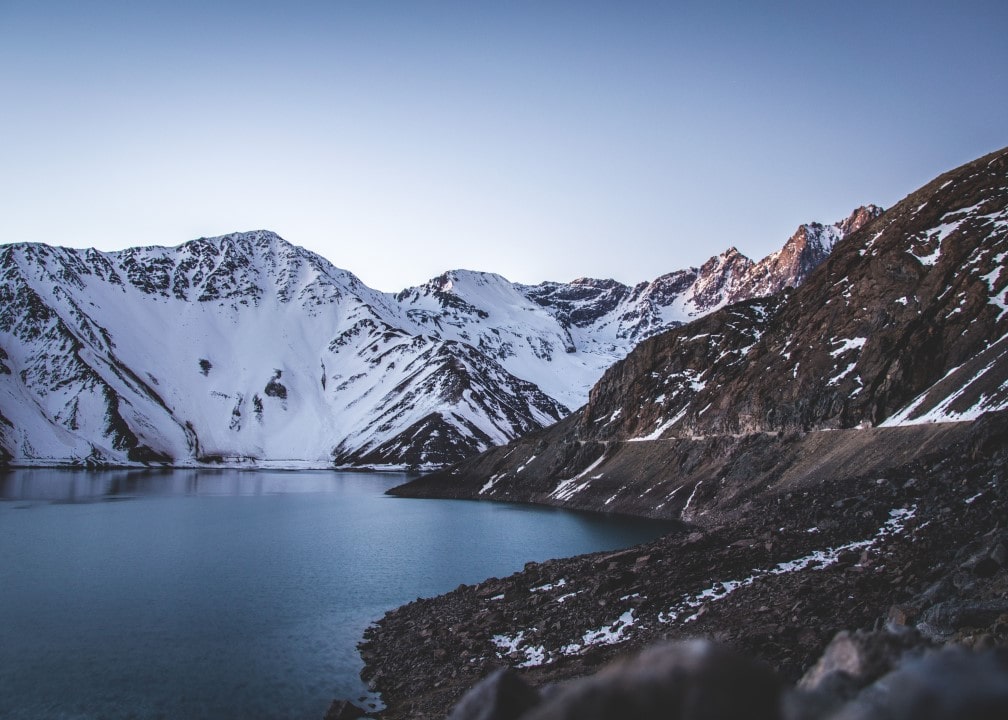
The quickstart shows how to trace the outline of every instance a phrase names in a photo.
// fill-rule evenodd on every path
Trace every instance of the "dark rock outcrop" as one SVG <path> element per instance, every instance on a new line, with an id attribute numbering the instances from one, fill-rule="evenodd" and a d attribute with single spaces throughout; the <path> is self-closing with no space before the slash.
<path id="1" fill-rule="evenodd" d="M 541 699 L 538 691 L 526 683 L 516 672 L 509 668 L 501 668 L 485 678 L 466 694 L 449 715 L 449 720 L 515 720 L 537 705 Z"/>
<path id="2" fill-rule="evenodd" d="M 808 674 L 809 691 L 827 676 L 832 693 L 846 692 L 844 703 L 887 671 L 902 649 L 926 648 L 937 642 L 956 642 L 979 648 L 1008 645 L 1008 613 L 1000 612 L 1008 592 L 1008 569 L 999 560 L 1008 530 L 1008 477 L 1008 413 L 996 413 L 977 423 L 929 427 L 935 433 L 953 433 L 922 455 L 882 434 L 881 447 L 863 446 L 831 455 L 828 432 L 804 461 L 830 468 L 836 459 L 839 471 L 802 473 L 756 488 L 722 511 L 701 514 L 666 537 L 626 550 L 529 564 L 522 572 L 408 604 L 390 613 L 367 631 L 362 649 L 366 677 L 391 705 L 387 717 L 442 717 L 462 692 L 496 667 L 510 665 L 535 687 L 589 674 L 608 661 L 660 640 L 702 638 L 724 643 L 771 666 L 788 683 L 809 672 L 832 639 L 843 630 L 820 669 Z M 883 645 L 870 638 L 870 631 L 888 624 L 897 629 Z M 836 680 L 841 670 L 856 681 Z M 880 459 L 857 460 L 870 451 Z"/>
<path id="3" fill-rule="evenodd" d="M 324 720 L 357 720 L 364 717 L 368 714 L 364 709 L 346 700 L 337 700 L 332 703 L 325 716 Z"/>
<path id="4" fill-rule="evenodd" d="M 859 634 L 854 642 L 847 633 L 835 638 L 816 668 L 839 662 L 842 667 L 784 694 L 780 681 L 767 668 L 725 648 L 700 641 L 658 644 L 631 658 L 609 665 L 593 675 L 556 686 L 539 696 L 535 689 L 517 679 L 511 681 L 524 697 L 536 701 L 528 710 L 499 714 L 498 672 L 466 694 L 450 715 L 449 720 L 666 720 L 901 720 L 999 719 L 1008 715 L 1008 652 L 971 652 L 956 646 L 939 651 L 902 653 L 908 642 L 897 634 L 878 632 Z M 485 696 L 491 686 L 498 692 L 492 697 Z"/>
<path id="5" fill-rule="evenodd" d="M 825 457 L 848 463 L 843 472 L 878 471 L 963 441 L 983 436 L 985 429 L 937 430 L 935 423 L 968 424 L 986 412 L 1008 409 L 1008 233 L 1008 150 L 1001 150 L 943 175 L 880 215 L 866 211 L 851 223 L 866 222 L 840 242 L 799 288 L 770 298 L 741 302 L 647 340 L 609 369 L 592 389 L 586 406 L 557 425 L 394 491 L 398 494 L 526 501 L 614 512 L 689 519 L 736 502 L 784 474 L 831 473 Z"/>

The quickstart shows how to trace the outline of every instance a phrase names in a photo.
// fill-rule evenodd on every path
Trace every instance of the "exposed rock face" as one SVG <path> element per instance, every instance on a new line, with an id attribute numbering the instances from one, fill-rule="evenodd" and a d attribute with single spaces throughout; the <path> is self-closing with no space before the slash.
<path id="1" fill-rule="evenodd" d="M 842 240 L 801 287 L 769 298 L 733 304 L 694 322 L 650 338 L 608 370 L 590 392 L 587 406 L 555 426 L 396 492 L 535 501 L 592 509 L 688 519 L 756 488 L 803 457 L 823 456 L 830 441 L 815 436 L 829 430 L 839 447 L 830 453 L 854 461 L 859 451 L 871 467 L 874 441 L 894 442 L 912 454 L 916 442 L 932 442 L 934 433 L 874 434 L 868 444 L 855 429 L 976 420 L 982 413 L 1008 408 L 1008 189 L 1008 152 L 1000 151 L 943 175 Z M 775 259 L 800 270 L 802 262 L 793 262 L 813 246 L 809 225 Z M 867 210 L 851 219 L 850 227 L 875 213 Z"/>
<path id="2" fill-rule="evenodd" d="M 753 263 L 733 250 L 697 269 L 682 270 L 632 288 L 610 280 L 581 279 L 567 284 L 517 285 L 491 273 L 453 271 L 394 296 L 369 289 L 354 276 L 266 231 L 197 239 L 175 248 L 137 248 L 111 253 L 24 244 L 0 248 L 0 419 L 0 459 L 35 464 L 217 463 L 435 467 L 454 462 L 555 422 L 583 403 L 592 384 L 640 340 L 715 309 L 734 297 L 770 286 L 744 280 Z M 777 285 L 801 281 L 794 269 L 779 263 L 767 271 Z M 841 225 L 854 228 L 861 211 Z"/>
<path id="3" fill-rule="evenodd" d="M 466 689 L 497 667 L 512 666 L 534 687 L 589 674 L 605 662 L 660 640 L 703 638 L 723 643 L 768 664 L 788 683 L 805 676 L 800 718 L 826 718 L 896 667 L 893 658 L 943 642 L 960 642 L 979 649 L 1008 645 L 1008 565 L 1002 548 L 1008 539 L 1008 482 L 1008 413 L 991 414 L 975 424 L 945 425 L 963 432 L 945 442 L 922 441 L 934 454 L 908 453 L 896 444 L 883 442 L 864 451 L 892 456 L 858 472 L 854 453 L 836 472 L 800 474 L 753 489 L 729 511 L 698 514 L 690 525 L 659 540 L 627 550 L 533 563 L 514 575 L 460 588 L 440 597 L 416 601 L 391 612 L 367 632 L 362 648 L 366 677 L 391 705 L 385 718 L 442 718 Z M 888 624 L 897 629 L 884 640 L 865 639 L 863 634 Z M 707 482 L 724 493 L 731 487 L 707 478 L 692 501 L 697 504 Z M 821 445 L 823 468 L 830 465 L 829 445 Z M 922 428 L 891 428 L 880 432 L 914 431 Z M 831 639 L 834 645 L 816 666 Z"/>
<path id="4" fill-rule="evenodd" d="M 966 676 L 1003 677 L 1003 656 L 985 656 L 978 666 L 954 654 L 905 665 L 893 660 L 898 650 L 954 641 L 982 649 L 1008 644 L 1008 483 L 1008 182 L 1008 150 L 1002 150 L 942 176 L 842 241 L 800 287 L 769 298 L 741 302 L 644 341 L 594 386 L 586 407 L 546 429 L 394 490 L 392 494 L 512 500 L 681 520 L 683 531 L 630 550 L 527 565 L 523 572 L 398 608 L 368 631 L 363 647 L 365 674 L 391 703 L 390 717 L 441 717 L 466 688 L 499 664 L 514 666 L 531 686 L 588 675 L 602 663 L 658 640 L 704 638 L 723 642 L 771 665 L 787 683 L 807 678 L 782 711 L 787 718 L 996 717 L 1003 707 L 1003 684 L 988 694 Z M 937 703 L 922 702 L 921 688 L 946 672 L 954 679 Z M 883 643 L 863 634 L 888 624 L 902 629 Z M 848 629 L 812 669 L 831 639 Z"/>
<path id="5" fill-rule="evenodd" d="M 736 302 L 752 298 L 776 295 L 789 286 L 796 287 L 804 282 L 812 271 L 828 257 L 836 243 L 848 235 L 857 231 L 882 214 L 882 208 L 873 205 L 859 207 L 846 219 L 831 226 L 813 223 L 801 226 L 780 251 L 774 253 L 752 266 L 739 286 L 729 296 L 729 302 Z"/>
<path id="6" fill-rule="evenodd" d="M 636 720 L 736 720 L 740 718 L 787 720 L 861 719 L 865 720 L 999 718 L 1008 713 L 1008 655 L 994 652 L 973 653 L 957 647 L 919 657 L 893 655 L 891 649 L 906 640 L 889 632 L 859 633 L 857 651 L 881 659 L 876 667 L 836 671 L 810 689 L 804 682 L 802 689 L 784 696 L 777 678 L 764 667 L 727 650 L 705 642 L 669 643 L 657 645 L 628 660 L 615 663 L 586 678 L 561 685 L 540 700 L 535 689 L 511 675 L 493 674 L 466 695 L 450 715 L 449 720 L 560 720 L 571 718 L 587 720 L 621 720 L 630 716 Z M 499 712 L 509 698 L 534 696 L 536 703 L 525 711 Z M 820 662 L 837 653 L 835 640 Z M 502 688 L 499 678 L 507 677 L 511 684 Z"/>

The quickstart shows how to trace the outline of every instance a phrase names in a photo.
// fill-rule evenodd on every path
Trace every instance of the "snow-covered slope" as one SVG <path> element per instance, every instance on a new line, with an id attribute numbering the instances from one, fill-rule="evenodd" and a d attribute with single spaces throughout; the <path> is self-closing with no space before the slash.
<path id="1" fill-rule="evenodd" d="M 389 441 L 435 412 L 447 416 L 471 453 L 557 419 L 567 410 L 530 385 L 456 343 L 406 332 L 395 325 L 400 312 L 389 296 L 367 288 L 353 276 L 267 232 L 257 232 L 194 241 L 174 249 L 138 248 L 115 254 L 34 245 L 7 246 L 0 253 L 0 345 L 4 354 L 0 391 L 4 446 L 16 461 L 165 462 L 223 461 L 328 464 Z M 457 455 L 439 448 L 429 458 L 423 448 L 439 431 L 434 427 L 426 434 L 415 434 L 397 462 L 438 462 Z M 479 375 L 478 399 L 466 384 L 465 373 Z"/>
<path id="2" fill-rule="evenodd" d="M 455 461 L 549 424 L 585 402 L 588 391 L 606 369 L 643 339 L 721 306 L 745 288 L 768 288 L 745 278 L 757 265 L 732 250 L 699 268 L 677 272 L 631 288 L 607 279 L 521 286 L 489 273 L 454 271 L 393 296 L 370 289 L 351 274 L 265 230 L 192 241 L 175 248 L 146 247 L 108 253 L 25 244 L 0 248 L 0 459 L 23 463 L 129 463 L 134 462 L 317 465 L 433 466 Z M 780 270 L 775 281 L 788 285 L 801 281 Z"/>
<path id="3" fill-rule="evenodd" d="M 781 250 L 756 263 L 732 248 L 712 258 L 699 268 L 683 269 L 631 287 L 615 281 L 583 278 L 567 283 L 548 282 L 533 286 L 515 284 L 496 274 L 457 270 L 446 273 L 421 286 L 402 291 L 394 298 L 402 307 L 411 330 L 472 345 L 492 357 L 514 375 L 533 382 L 546 393 L 573 410 L 586 402 L 589 389 L 609 366 L 626 355 L 640 341 L 740 300 L 775 294 L 787 286 L 798 286 L 813 268 L 823 261 L 838 241 L 880 215 L 881 208 L 873 205 L 858 208 L 845 220 L 827 226 L 817 223 L 802 225 Z"/>

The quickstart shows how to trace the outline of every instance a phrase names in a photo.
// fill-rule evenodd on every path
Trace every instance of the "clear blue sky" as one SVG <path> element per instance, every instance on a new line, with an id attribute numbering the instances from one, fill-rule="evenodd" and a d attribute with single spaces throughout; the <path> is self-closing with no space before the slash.
<path id="1" fill-rule="evenodd" d="M 937 174 L 1008 144 L 1008 2 L 989 2 L 480 2 L 376 1 L 191 2 L 0 0 L 0 242 L 31 241 L 109 249 L 152 244 L 175 245 L 195 237 L 265 227 L 318 252 L 380 290 L 396 290 L 456 267 L 495 271 L 523 283 L 592 275 L 634 282 L 699 262 L 731 245 L 756 258 L 778 248 L 801 221 L 842 219 L 858 203 L 892 204 Z"/>

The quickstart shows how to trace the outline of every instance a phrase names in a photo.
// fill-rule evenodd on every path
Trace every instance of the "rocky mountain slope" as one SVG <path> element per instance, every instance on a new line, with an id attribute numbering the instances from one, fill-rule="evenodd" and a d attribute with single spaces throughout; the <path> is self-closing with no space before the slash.
<path id="1" fill-rule="evenodd" d="M 627 717 L 643 700 L 625 684 L 603 690 L 608 669 L 595 680 L 567 681 L 594 673 L 601 664 L 661 640 L 714 639 L 765 662 L 783 678 L 823 694 L 781 700 L 768 718 L 1001 717 L 1007 684 L 1003 663 L 983 689 L 998 696 L 1002 711 L 956 712 L 935 705 L 936 689 L 918 685 L 894 715 L 886 705 L 892 686 L 860 692 L 889 668 L 880 660 L 953 642 L 974 650 L 1008 646 L 1008 358 L 1008 270 L 1008 148 L 945 174 L 841 242 L 799 288 L 772 297 L 735 304 L 645 341 L 602 376 L 585 407 L 553 426 L 392 491 L 397 495 L 462 497 L 522 501 L 677 520 L 680 529 L 654 542 L 626 550 L 529 564 L 521 572 L 399 607 L 369 629 L 361 646 L 366 677 L 390 705 L 382 718 L 441 718 L 474 682 L 501 667 L 513 667 L 530 700 L 508 717 Z M 943 686 L 944 697 L 978 697 L 961 672 Z M 570 711 L 557 700 L 590 686 L 591 707 Z M 495 706 L 484 696 L 468 700 L 454 717 Z M 720 677 L 717 692 L 731 694 L 737 685 Z M 857 631 L 839 637 L 817 666 L 816 660 L 839 631 Z M 646 670 L 624 680 L 632 684 L 651 678 Z"/>
<path id="2" fill-rule="evenodd" d="M 845 462 L 871 467 L 874 449 L 889 446 L 877 459 L 890 463 L 894 447 L 912 456 L 919 444 L 940 442 L 928 424 L 974 420 L 986 412 L 1008 409 L 1008 153 L 999 151 L 938 178 L 841 242 L 801 287 L 777 296 L 730 305 L 696 321 L 648 339 L 603 375 L 585 407 L 551 428 L 496 449 L 438 475 L 429 476 L 397 492 L 518 500 L 690 520 L 703 513 L 741 508 L 747 496 L 776 480 L 781 482 Z"/>
<path id="3" fill-rule="evenodd" d="M 591 384 L 640 340 L 725 304 L 735 296 L 801 280 L 806 267 L 820 261 L 836 239 L 879 213 L 869 206 L 834 226 L 804 225 L 780 252 L 757 265 L 731 250 L 699 268 L 677 272 L 631 288 L 615 282 L 583 279 L 567 284 L 518 285 L 490 273 L 454 271 L 395 295 L 375 291 L 324 259 L 263 231 L 196 240 L 174 248 L 147 247 L 107 253 L 27 244 L 0 247 L 0 460 L 16 463 L 306 465 L 433 467 L 453 462 L 555 422 L 585 402 Z"/>
<path id="4" fill-rule="evenodd" d="M 717 642 L 765 663 L 787 682 L 815 675 L 814 664 L 838 633 L 852 631 L 855 639 L 876 630 L 875 647 L 859 648 L 856 643 L 826 668 L 847 673 L 831 680 L 828 697 L 785 717 L 822 720 L 886 670 L 887 659 L 953 642 L 975 650 L 1008 645 L 1008 498 L 1005 469 L 1008 458 L 1008 412 L 999 411 L 971 423 L 950 424 L 958 438 L 909 462 L 892 461 L 884 470 L 846 471 L 768 487 L 750 497 L 751 512 L 722 517 L 711 513 L 656 541 L 621 551 L 531 563 L 517 574 L 459 588 L 439 597 L 418 600 L 392 611 L 367 631 L 361 650 L 366 664 L 364 676 L 389 704 L 382 720 L 443 718 L 469 688 L 500 667 L 512 667 L 524 683 L 543 688 L 543 700 L 559 697 L 564 681 L 592 674 L 604 664 L 660 641 L 702 639 Z M 597 707 L 600 718 L 623 718 L 641 697 L 624 686 L 618 698 Z M 998 717 L 1002 715 L 881 714 L 855 717 Z M 731 696 L 738 686 L 721 678 L 718 691 Z M 998 689 L 1003 699 L 1008 678 L 1002 675 Z"/>

